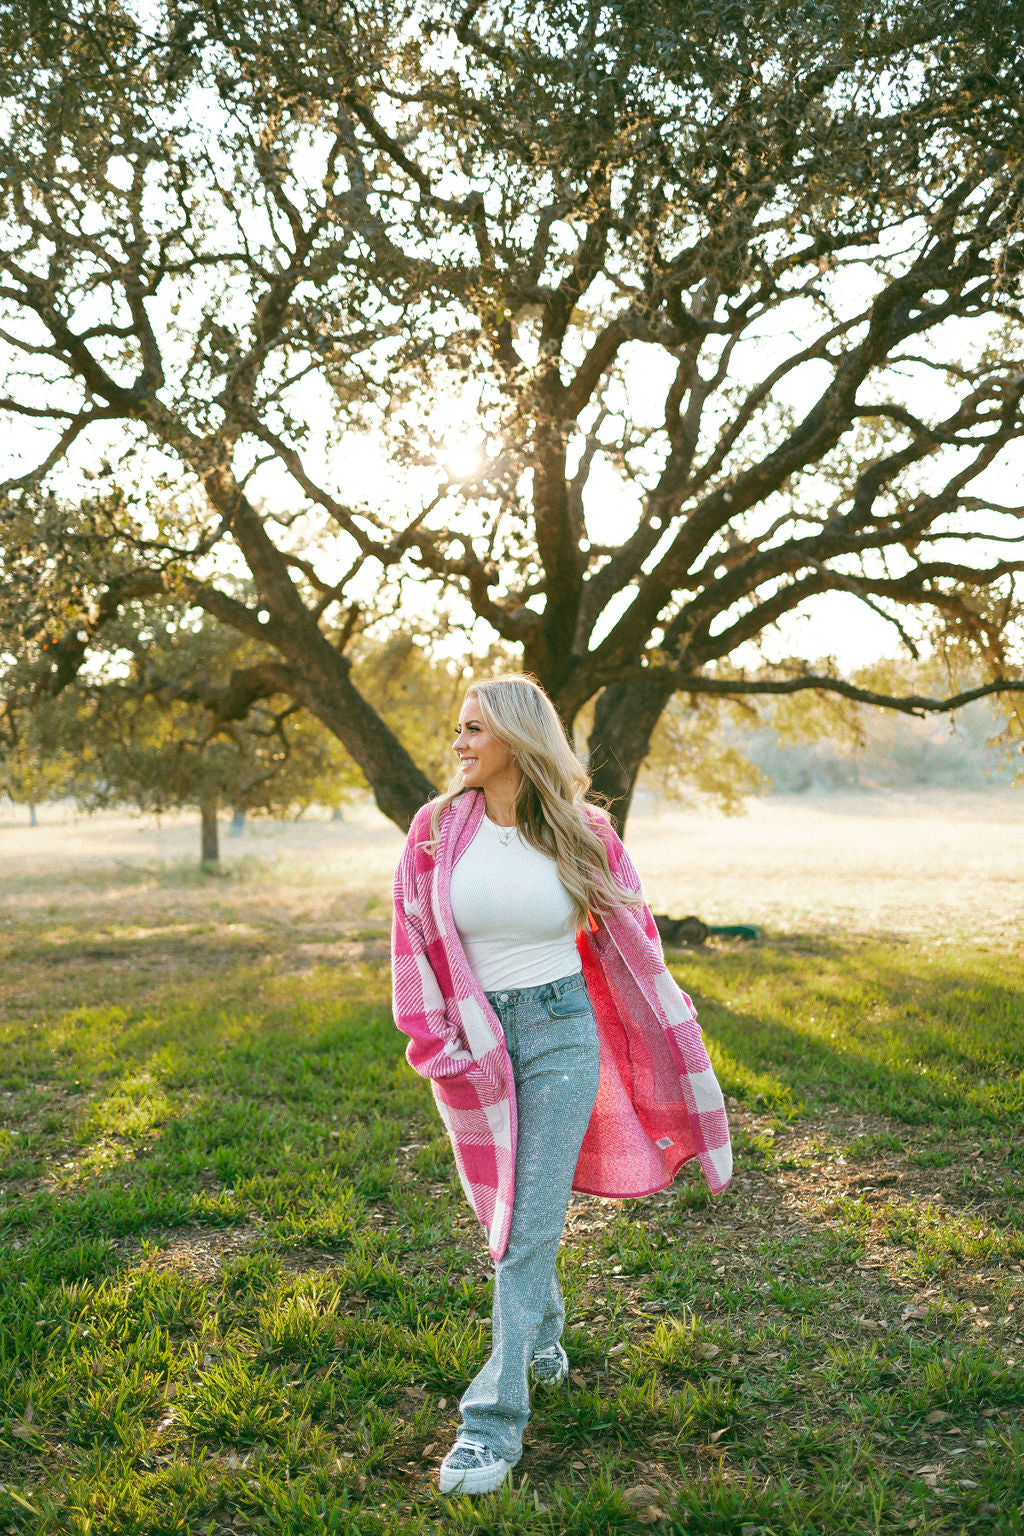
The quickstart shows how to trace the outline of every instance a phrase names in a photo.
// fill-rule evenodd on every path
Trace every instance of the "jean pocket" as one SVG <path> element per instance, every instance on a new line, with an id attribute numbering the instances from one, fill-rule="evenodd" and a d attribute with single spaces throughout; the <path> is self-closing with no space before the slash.
<path id="1" fill-rule="evenodd" d="M 591 1015 L 592 1011 L 588 993 L 583 989 L 579 989 L 555 998 L 548 998 L 545 1005 L 549 1016 L 554 1019 L 584 1018 Z"/>

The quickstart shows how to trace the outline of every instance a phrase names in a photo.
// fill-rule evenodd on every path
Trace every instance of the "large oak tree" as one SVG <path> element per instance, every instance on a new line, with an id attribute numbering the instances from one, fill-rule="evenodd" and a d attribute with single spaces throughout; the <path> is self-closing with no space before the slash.
<path id="1" fill-rule="evenodd" d="M 779 622 L 833 593 L 887 616 L 906 648 L 943 635 L 986 669 L 985 688 L 1018 692 L 1019 444 L 1024 429 L 1022 28 L 1016 8 L 973 4 L 721 3 L 372 4 L 372 0 L 242 0 L 145 7 L 83 1 L 2 9 L 7 132 L 0 162 L 0 301 L 19 459 L 0 504 L 15 550 L 10 569 L 54 581 L 72 543 L 89 555 L 68 625 L 34 616 L 48 636 L 46 687 L 74 674 L 96 629 L 131 595 L 172 591 L 276 652 L 275 679 L 348 747 L 386 813 L 405 825 L 432 785 L 362 691 L 348 651 L 366 613 L 400 616 L 411 597 L 452 623 L 485 624 L 549 689 L 568 724 L 596 698 L 589 749 L 596 785 L 624 810 L 656 722 L 671 696 L 823 688 L 902 708 L 949 708 L 954 701 L 873 694 L 799 663 L 748 670 Z M 368 431 L 406 471 L 403 496 L 353 496 L 348 445 Z M 474 414 L 481 462 L 458 475 L 441 465 L 437 402 Z M 259 597 L 242 604 L 216 581 L 220 549 L 241 554 Z M 91 499 L 62 535 L 53 510 L 72 503 L 89 473 Z"/>

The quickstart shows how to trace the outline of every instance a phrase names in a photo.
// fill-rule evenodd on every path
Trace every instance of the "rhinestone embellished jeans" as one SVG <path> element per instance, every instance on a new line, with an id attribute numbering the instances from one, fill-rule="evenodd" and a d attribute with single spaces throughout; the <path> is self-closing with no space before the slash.
<path id="1" fill-rule="evenodd" d="M 518 1126 L 513 1209 L 507 1250 L 495 1267 L 491 1356 L 461 1398 L 461 1435 L 480 1441 L 513 1465 L 522 1457 L 521 1435 L 529 1416 L 529 1363 L 533 1353 L 559 1341 L 564 1321 L 564 1303 L 554 1268 L 578 1156 L 596 1098 L 599 1066 L 597 1029 L 582 973 L 540 986 L 486 994 L 499 1017 L 514 1073 Z"/>

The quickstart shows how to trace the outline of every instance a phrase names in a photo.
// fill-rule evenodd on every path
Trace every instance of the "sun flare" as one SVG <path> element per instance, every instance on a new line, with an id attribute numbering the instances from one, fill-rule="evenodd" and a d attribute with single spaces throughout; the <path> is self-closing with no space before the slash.
<path id="1" fill-rule="evenodd" d="M 448 440 L 443 460 L 444 467 L 453 480 L 466 480 L 475 474 L 482 466 L 483 456 L 479 443 L 468 436 L 454 436 Z"/>

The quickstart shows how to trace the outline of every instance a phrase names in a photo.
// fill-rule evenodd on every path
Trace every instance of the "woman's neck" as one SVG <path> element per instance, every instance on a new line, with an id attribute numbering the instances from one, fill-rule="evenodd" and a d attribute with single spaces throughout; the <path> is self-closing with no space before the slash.
<path id="1" fill-rule="evenodd" d="M 500 826 L 508 827 L 516 824 L 514 809 L 515 796 L 518 789 L 518 783 L 510 787 L 504 786 L 491 788 L 484 786 L 485 812 L 489 820 Z"/>

